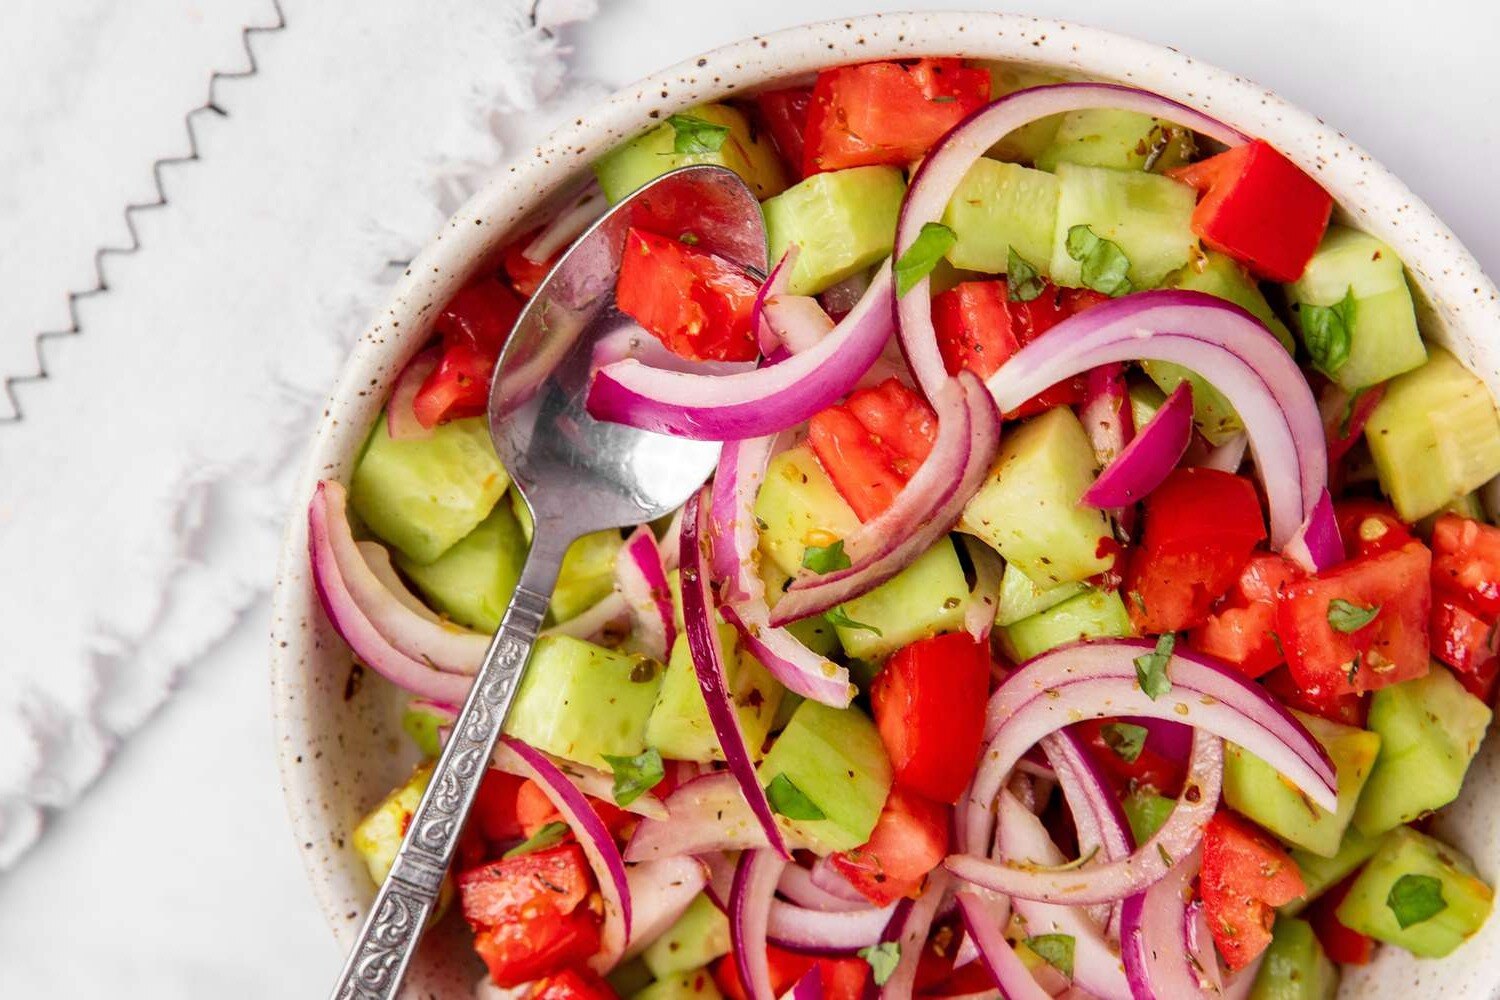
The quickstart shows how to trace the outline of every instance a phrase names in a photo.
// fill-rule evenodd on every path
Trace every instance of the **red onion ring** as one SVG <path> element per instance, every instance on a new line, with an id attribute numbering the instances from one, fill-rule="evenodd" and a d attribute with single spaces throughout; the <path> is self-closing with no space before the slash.
<path id="1" fill-rule="evenodd" d="M 778 884 L 778 891 L 792 903 L 805 908 L 830 912 L 856 912 L 871 909 L 871 902 L 860 894 L 830 866 L 825 868 L 842 882 L 842 886 L 832 891 L 823 887 L 814 871 L 797 865 L 788 865 Z M 824 863 L 827 858 L 820 858 L 816 864 Z"/>
<path id="2" fill-rule="evenodd" d="M 1249 441 L 1247 436 L 1243 431 L 1235 434 L 1223 444 L 1213 448 L 1201 462 L 1199 466 L 1233 474 L 1237 473 L 1243 464 Z"/>
<path id="3" fill-rule="evenodd" d="M 965 612 L 964 622 L 965 630 L 976 640 L 986 640 L 993 628 L 998 605 L 1004 564 L 998 554 L 986 544 L 969 535 L 959 535 L 974 570 L 975 581 Z"/>
<path id="4" fill-rule="evenodd" d="M 776 884 L 786 860 L 770 850 L 745 851 L 736 867 L 730 893 L 729 914 L 734 958 L 741 982 L 745 987 L 749 1000 L 775 1000 L 767 954 L 767 933 Z"/>
<path id="5" fill-rule="evenodd" d="M 1086 375 L 1085 399 L 1079 410 L 1079 415 L 1101 467 L 1106 467 L 1118 458 L 1135 433 L 1133 418 L 1125 378 L 1126 365 L 1119 363 L 1092 368 Z"/>
<path id="6" fill-rule="evenodd" d="M 386 406 L 387 427 L 389 435 L 393 440 L 414 440 L 430 438 L 433 430 L 422 425 L 414 412 L 414 401 L 422 385 L 441 360 L 442 352 L 438 347 L 433 347 L 419 353 L 410 360 L 397 378 Z"/>
<path id="7" fill-rule="evenodd" d="M 771 297 L 785 294 L 790 284 L 790 279 L 799 251 L 798 245 L 794 243 L 788 245 L 782 256 L 773 267 L 758 289 L 752 303 L 750 326 L 755 333 L 761 354 L 767 358 L 783 345 L 776 331 L 767 323 L 765 313 L 766 303 Z"/>
<path id="8" fill-rule="evenodd" d="M 1133 838 L 1118 798 L 1093 759 L 1070 731 L 1064 728 L 1044 738 L 1041 745 L 1054 770 L 1077 829 L 1081 853 L 1086 855 L 1097 848 L 1104 859 L 1112 861 L 1127 858 L 1134 848 Z"/>
<path id="9" fill-rule="evenodd" d="M 686 358 L 670 350 L 656 337 L 635 324 L 625 324 L 602 336 L 595 342 L 591 353 L 590 368 L 596 370 L 605 366 L 628 359 L 634 359 L 651 368 L 718 377 L 754 370 L 756 361 L 704 361 Z"/>
<path id="10" fill-rule="evenodd" d="M 583 795 L 613 803 L 613 776 L 594 768 L 571 761 L 564 760 L 534 749 L 564 774 Z M 499 743 L 492 757 L 491 765 L 505 773 L 530 778 L 531 766 L 507 744 Z M 649 791 L 639 796 L 628 805 L 620 807 L 626 811 L 649 819 L 666 820 L 669 815 L 667 807 L 655 793 Z"/>
<path id="11" fill-rule="evenodd" d="M 898 905 L 897 915 L 892 917 L 890 928 L 894 929 L 900 952 L 898 963 L 878 995 L 885 1000 L 908 1000 L 913 996 L 917 971 L 924 945 L 953 880 L 940 867 L 929 874 L 925 886 L 919 896 L 903 909 Z"/>
<path id="12" fill-rule="evenodd" d="M 821 969 L 815 964 L 809 971 L 802 976 L 788 993 L 784 995 L 784 1000 L 823 1000 L 824 996 Z"/>
<path id="13" fill-rule="evenodd" d="M 627 879 L 633 908 L 631 934 L 620 961 L 629 960 L 643 951 L 671 927 L 708 883 L 705 864 L 687 855 L 644 863 L 627 869 Z"/>
<path id="14" fill-rule="evenodd" d="M 630 609 L 623 595 L 613 590 L 592 607 L 565 621 L 544 629 L 539 635 L 564 635 L 591 641 L 613 627 L 622 627 L 630 618 Z"/>
<path id="15" fill-rule="evenodd" d="M 975 893 L 960 891 L 956 897 L 968 938 L 974 942 L 981 958 L 1006 1000 L 1051 1000 L 1051 995 L 1037 982 L 1006 939 L 1000 925 L 987 910 L 984 901 Z"/>
<path id="16" fill-rule="evenodd" d="M 816 860 L 809 871 L 809 878 L 813 885 L 830 896 L 852 903 L 869 905 L 867 898 L 857 890 L 839 870 L 834 866 L 829 857 L 821 857 Z"/>
<path id="17" fill-rule="evenodd" d="M 615 587 L 625 600 L 634 624 L 634 635 L 647 655 L 664 662 L 675 640 L 676 631 L 672 601 L 661 551 L 649 526 L 642 525 L 633 532 L 615 559 Z"/>
<path id="18" fill-rule="evenodd" d="M 608 200 L 595 184 L 591 183 L 585 187 L 571 203 L 561 211 L 542 229 L 522 251 L 522 256 L 532 264 L 543 264 L 572 243 L 602 216 L 609 206 Z"/>
<path id="19" fill-rule="evenodd" d="M 1201 899 L 1194 899 L 1186 908 L 1183 926 L 1183 944 L 1188 961 L 1210 991 L 1223 992 L 1223 971 L 1213 944 L 1205 909 Z M 1201 863 L 1201 848 L 1192 863 L 1196 869 Z"/>
<path id="20" fill-rule="evenodd" d="M 628 862 L 637 862 L 685 854 L 707 856 L 714 852 L 765 848 L 770 846 L 764 830 L 746 802 L 738 780 L 729 771 L 715 771 L 693 779 L 676 788 L 666 799 L 667 819 L 647 819 L 639 823 L 623 853 Z M 790 847 L 806 846 L 790 831 L 785 831 Z"/>
<path id="21" fill-rule="evenodd" d="M 764 315 L 766 324 L 790 354 L 804 353 L 829 336 L 836 327 L 836 322 L 824 311 L 817 298 L 779 294 L 767 300 Z"/>
<path id="22" fill-rule="evenodd" d="M 1300 526 L 1289 543 L 1283 549 L 1284 555 L 1300 564 L 1311 573 L 1318 573 L 1331 566 L 1344 561 L 1345 551 L 1329 492 L 1324 488 L 1304 523 Z"/>
<path id="23" fill-rule="evenodd" d="M 867 904 L 862 910 L 842 911 L 825 911 L 799 906 L 776 899 L 770 909 L 767 933 L 769 939 L 779 947 L 805 953 L 852 953 L 879 942 L 896 909 L 896 903 L 878 909 Z"/>
<path id="24" fill-rule="evenodd" d="M 382 588 L 389 592 L 392 597 L 419 616 L 429 621 L 441 624 L 442 618 L 431 610 L 408 588 L 395 569 L 387 549 L 379 543 L 369 540 L 360 540 L 355 543 L 356 549 Z"/>
<path id="25" fill-rule="evenodd" d="M 1081 502 L 1100 509 L 1124 508 L 1141 500 L 1164 481 L 1176 466 L 1186 451 L 1193 434 L 1193 408 L 1191 384 L 1186 378 L 1176 388 L 1141 430 L 1125 446 L 1082 495 Z"/>

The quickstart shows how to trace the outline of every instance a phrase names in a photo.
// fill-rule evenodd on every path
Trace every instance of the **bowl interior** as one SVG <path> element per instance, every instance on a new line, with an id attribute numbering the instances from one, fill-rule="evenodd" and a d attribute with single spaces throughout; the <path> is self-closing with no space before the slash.
<path id="1" fill-rule="evenodd" d="M 424 342 L 438 308 L 469 277 L 491 263 L 507 238 L 578 184 L 593 158 L 671 112 L 844 62 L 931 54 L 1006 61 L 1147 88 L 1192 105 L 1277 145 L 1333 192 L 1347 221 L 1391 243 L 1406 264 L 1429 337 L 1447 346 L 1496 391 L 1500 391 L 1500 347 L 1487 331 L 1500 328 L 1496 290 L 1448 229 L 1397 180 L 1336 131 L 1256 85 L 1168 49 L 1079 25 L 997 13 L 877 15 L 792 29 L 709 52 L 622 90 L 508 168 L 464 205 L 411 265 L 351 356 L 315 435 L 282 555 L 273 616 L 273 682 L 280 761 L 289 810 L 315 893 L 341 947 L 349 945 L 375 892 L 348 840 L 361 815 L 407 774 L 416 757 L 397 725 L 404 699 L 394 687 L 359 670 L 321 612 L 307 572 L 305 507 L 316 479 L 345 477 L 397 371 Z M 1384 948 L 1375 962 L 1346 976 L 1341 996 L 1375 999 L 1445 994 L 1476 999 L 1500 993 L 1500 922 L 1492 921 L 1449 960 L 1424 962 Z M 1490 740 L 1474 765 L 1462 798 L 1438 819 L 1439 833 L 1468 853 L 1491 884 L 1500 873 L 1500 840 L 1494 833 L 1500 798 L 1495 785 L 1500 749 Z M 409 976 L 406 997 L 468 996 L 481 972 L 461 920 L 450 916 L 425 942 Z"/>

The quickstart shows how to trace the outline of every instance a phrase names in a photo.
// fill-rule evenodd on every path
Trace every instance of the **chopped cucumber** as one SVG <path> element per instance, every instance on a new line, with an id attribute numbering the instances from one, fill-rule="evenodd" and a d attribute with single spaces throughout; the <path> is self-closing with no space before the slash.
<path id="1" fill-rule="evenodd" d="M 995 626 L 1006 627 L 1051 608 L 1086 590 L 1086 585 L 1077 581 L 1060 584 L 1044 589 L 1038 586 L 1018 568 L 1013 564 L 1006 564 L 1002 575 L 1001 586 L 995 621 Z"/>
<path id="2" fill-rule="evenodd" d="M 686 636 L 679 634 L 672 650 L 645 732 L 645 742 L 667 758 L 705 763 L 724 759 L 722 748 L 711 723 Z M 726 624 L 718 627 L 721 649 L 729 676 L 728 685 L 750 753 L 758 757 L 786 689 L 749 653 L 739 649 L 735 630 Z"/>
<path id="3" fill-rule="evenodd" d="M 1327 751 L 1335 766 L 1338 786 L 1338 808 L 1332 813 L 1310 801 L 1304 794 L 1268 764 L 1234 743 L 1226 743 L 1223 794 L 1227 805 L 1261 825 L 1288 844 L 1325 857 L 1336 857 L 1382 743 L 1379 734 L 1292 710 L 1292 712 Z"/>
<path id="4" fill-rule="evenodd" d="M 1171 393 L 1184 379 L 1191 384 L 1195 422 L 1200 432 L 1214 447 L 1223 444 L 1243 429 L 1243 424 L 1229 400 L 1203 376 L 1175 363 L 1156 360 L 1148 360 L 1141 363 L 1143 369 L 1164 393 Z"/>
<path id="5" fill-rule="evenodd" d="M 403 731 L 407 734 L 424 757 L 435 758 L 441 753 L 442 743 L 440 731 L 443 726 L 450 724 L 451 720 L 420 707 L 413 703 L 409 703 L 402 716 L 401 724 Z"/>
<path id="6" fill-rule="evenodd" d="M 802 644 L 818 655 L 826 658 L 831 657 L 841 649 L 835 627 L 820 615 L 793 622 L 786 627 Z M 791 578 L 772 559 L 760 559 L 759 564 L 760 574 L 765 587 L 768 606 L 773 610 L 780 600 Z"/>
<path id="7" fill-rule="evenodd" d="M 1058 646 L 1085 639 L 1127 637 L 1134 634 L 1127 610 L 1117 592 L 1088 587 L 1083 592 L 1053 607 L 1000 630 L 1001 647 L 1014 662 L 1021 663 Z"/>
<path id="8" fill-rule="evenodd" d="M 509 486 L 510 479 L 495 454 L 486 422 L 481 416 L 437 425 L 428 438 L 399 440 L 391 439 L 385 414 L 380 415 L 352 475 L 349 492 L 351 507 L 374 534 L 417 563 L 431 563 L 483 521 Z"/>
<path id="9" fill-rule="evenodd" d="M 1155 382 L 1131 377 L 1128 382 L 1127 393 L 1131 409 L 1133 426 L 1138 429 L 1145 426 L 1165 402 L 1166 395 Z"/>
<path id="10" fill-rule="evenodd" d="M 1136 844 L 1144 844 L 1164 825 L 1176 806 L 1176 800 L 1158 794 L 1145 788 L 1133 788 L 1122 800 L 1122 808 Z"/>
<path id="11" fill-rule="evenodd" d="M 427 763 L 417 768 L 406 782 L 394 790 L 362 819 L 353 831 L 352 840 L 354 848 L 366 865 L 373 883 L 377 886 L 383 884 L 392 867 L 408 826 L 426 789 L 432 774 L 432 763 Z"/>
<path id="12" fill-rule="evenodd" d="M 699 894 L 672 926 L 641 953 L 645 963 L 655 977 L 662 978 L 701 967 L 728 953 L 731 947 L 730 930 L 727 917 L 707 894 Z"/>
<path id="13" fill-rule="evenodd" d="M 1305 891 L 1302 896 L 1282 906 L 1278 911 L 1285 916 L 1297 916 L 1314 900 L 1358 869 L 1379 849 L 1386 835 L 1367 837 L 1351 824 L 1346 830 L 1338 851 L 1333 857 L 1325 857 L 1300 849 L 1292 850 L 1291 856 L 1303 876 Z"/>
<path id="14" fill-rule="evenodd" d="M 1138 112 L 1102 108 L 1073 111 L 1064 115 L 1051 144 L 1036 157 L 1036 165 L 1043 170 L 1055 170 L 1060 163 L 1128 170 L 1151 170 L 1159 173 L 1189 162 L 1195 151 L 1195 143 L 1190 130 Z"/>
<path id="15" fill-rule="evenodd" d="M 1310 924 L 1303 920 L 1283 917 L 1274 924 L 1272 941 L 1266 952 L 1249 995 L 1250 1000 L 1331 1000 L 1337 994 L 1339 975 L 1338 968 L 1326 955 Z"/>
<path id="16" fill-rule="evenodd" d="M 528 546 L 532 539 L 534 531 L 534 521 L 530 510 L 518 489 L 511 489 L 507 494 L 509 503 Z"/>
<path id="17" fill-rule="evenodd" d="M 722 144 L 716 151 L 697 153 L 675 153 L 677 130 L 669 123 L 665 123 L 609 152 L 594 164 L 594 171 L 608 200 L 615 204 L 650 180 L 683 166 L 706 163 L 724 166 L 736 172 L 762 201 L 779 193 L 786 187 L 787 181 L 781 161 L 765 134 L 753 129 L 743 112 L 724 105 L 710 104 L 690 109 L 680 115 L 729 128 Z"/>
<path id="18" fill-rule="evenodd" d="M 1390 381 L 1364 432 L 1383 488 L 1404 520 L 1416 521 L 1500 474 L 1500 420 L 1487 386 L 1445 350 L 1434 347 L 1427 363 Z"/>
<path id="19" fill-rule="evenodd" d="M 1479 493 L 1475 491 L 1465 494 L 1447 503 L 1436 511 L 1419 520 L 1415 525 L 1417 534 L 1425 540 L 1430 541 L 1437 520 L 1445 514 L 1452 513 L 1468 519 L 1485 522 L 1487 518 Z"/>
<path id="20" fill-rule="evenodd" d="M 942 220 L 958 237 L 946 257 L 955 267 L 993 274 L 1007 274 L 1011 249 L 1045 276 L 1051 262 L 1059 186 L 1054 175 L 1012 163 L 982 158 L 972 165 L 948 204 Z"/>
<path id="21" fill-rule="evenodd" d="M 583 612 L 610 594 L 613 589 L 615 560 L 624 543 L 619 530 L 608 529 L 581 536 L 571 544 L 564 557 L 550 605 L 554 621 L 563 622 Z"/>
<path id="22" fill-rule="evenodd" d="M 637 992 L 650 986 L 655 978 L 639 956 L 622 962 L 605 974 L 605 980 L 618 997 L 633 996 Z M 499 993 L 490 994 L 481 989 L 476 992 L 475 1000 L 519 1000 Z M 521 991 L 526 991 L 530 987 L 521 987 Z"/>
<path id="23" fill-rule="evenodd" d="M 431 563 L 421 564 L 398 554 L 395 561 L 431 605 L 459 624 L 488 633 L 496 631 L 513 592 L 529 547 L 509 505 L 498 502 L 485 520 Z"/>
<path id="24" fill-rule="evenodd" d="M 754 511 L 760 530 L 760 549 L 788 578 L 800 571 L 805 551 L 809 546 L 827 546 L 852 534 L 860 525 L 859 519 L 839 493 L 810 448 L 803 445 L 782 451 L 771 460 L 757 496 Z"/>
<path id="25" fill-rule="evenodd" d="M 1302 312 L 1305 306 L 1332 307 L 1352 296 L 1354 307 L 1350 326 L 1348 359 L 1329 374 L 1344 388 L 1357 389 L 1373 385 L 1422 365 L 1426 356 L 1403 266 L 1394 251 L 1376 238 L 1344 226 L 1330 226 L 1320 247 L 1309 262 L 1301 278 L 1286 289 L 1300 327 L 1303 323 Z"/>
<path id="26" fill-rule="evenodd" d="M 1338 919 L 1352 930 L 1401 947 L 1421 957 L 1442 957 L 1452 952 L 1482 925 L 1492 908 L 1493 890 L 1476 876 L 1472 863 L 1455 849 L 1405 826 L 1390 833 L 1356 880 L 1336 912 Z M 1392 901 L 1392 890 L 1404 876 L 1415 876 L 1431 888 L 1434 879 L 1441 896 L 1441 909 L 1427 916 L 1429 908 L 1403 906 L 1399 895 Z"/>
<path id="27" fill-rule="evenodd" d="M 990 149 L 988 155 L 1001 160 L 1025 163 L 1033 163 L 1041 152 L 1050 145 L 1066 115 L 1059 113 L 1040 118 L 1011 132 Z M 985 64 L 991 79 L 991 98 L 995 99 L 1023 89 L 1063 82 L 1068 78 L 1052 72 L 1009 63 L 994 62 Z"/>
<path id="28" fill-rule="evenodd" d="M 893 248 L 897 218 L 906 187 L 901 170 L 888 166 L 866 166 L 815 174 L 762 204 L 772 262 L 778 260 L 790 244 L 799 245 L 799 255 L 788 285 L 791 294 L 811 296 L 889 256 Z"/>
<path id="29" fill-rule="evenodd" d="M 673 974 L 659 979 L 632 995 L 631 1000 L 722 1000 L 722 994 L 718 989 L 711 973 L 706 967 Z"/>
<path id="30" fill-rule="evenodd" d="M 546 635 L 537 640 L 505 726 L 505 732 L 545 752 L 583 764 L 609 770 L 603 755 L 634 756 L 646 750 L 646 727 L 662 683 L 662 666 L 649 658 L 624 654 L 564 635 Z"/>
<path id="31" fill-rule="evenodd" d="M 1004 438 L 992 472 L 964 510 L 960 529 L 984 540 L 1040 587 L 1087 579 L 1109 569 L 1112 561 L 1099 542 L 1112 536 L 1105 513 L 1079 503 L 1098 472 L 1095 454 L 1081 423 L 1070 408 L 1062 405 L 1028 420 Z"/>
<path id="32" fill-rule="evenodd" d="M 1491 719 L 1491 710 L 1480 700 L 1467 692 L 1447 669 L 1434 663 L 1427 675 L 1377 690 L 1370 704 L 1368 726 L 1381 736 L 1380 752 L 1352 820 L 1362 833 L 1372 836 L 1411 821 L 1454 800 Z"/>
<path id="33" fill-rule="evenodd" d="M 1050 274 L 1057 284 L 1074 287 L 1082 286 L 1081 264 L 1067 253 L 1067 237 L 1072 226 L 1087 225 L 1097 237 L 1114 242 L 1130 260 L 1129 279 L 1135 289 L 1155 288 L 1165 276 L 1185 265 L 1197 250 L 1197 238 L 1191 227 L 1191 217 L 1196 204 L 1196 192 L 1185 184 L 1159 175 L 1064 163 L 1058 165 L 1059 195 Z"/>
<path id="34" fill-rule="evenodd" d="M 782 774 L 826 816 L 821 820 L 792 820 L 780 816 L 777 821 L 792 833 L 795 839 L 822 854 L 854 848 L 868 841 L 892 784 L 892 769 L 876 725 L 858 708 L 837 709 L 806 699 L 798 708 L 758 768 L 762 786 L 768 786 Z"/>
<path id="35" fill-rule="evenodd" d="M 969 596 L 969 587 L 951 539 L 945 536 L 894 577 L 860 597 L 845 602 L 841 607 L 849 620 L 868 627 L 836 625 L 837 636 L 847 655 L 874 663 L 917 640 L 961 628 Z"/>

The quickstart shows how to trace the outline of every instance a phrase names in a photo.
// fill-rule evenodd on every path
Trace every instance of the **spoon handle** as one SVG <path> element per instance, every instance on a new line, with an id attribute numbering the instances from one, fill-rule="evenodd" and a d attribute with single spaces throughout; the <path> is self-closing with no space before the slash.
<path id="1" fill-rule="evenodd" d="M 564 549 L 545 544 L 541 524 L 504 617 L 408 828 L 389 875 L 381 887 L 330 997 L 334 1000 L 387 1000 L 397 995 L 410 960 L 433 909 L 465 821 L 494 750 L 545 614 L 558 574 Z"/>

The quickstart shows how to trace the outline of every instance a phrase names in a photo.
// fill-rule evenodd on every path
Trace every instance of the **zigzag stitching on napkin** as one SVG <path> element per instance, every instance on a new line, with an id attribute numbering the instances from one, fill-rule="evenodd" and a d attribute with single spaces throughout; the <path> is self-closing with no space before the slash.
<path id="1" fill-rule="evenodd" d="M 0 425 L 20 423 L 24 418 L 17 387 L 50 379 L 45 348 L 47 341 L 80 335 L 82 330 L 77 308 L 78 302 L 110 290 L 103 268 L 105 258 L 113 256 L 127 256 L 140 251 L 141 245 L 134 218 L 137 213 L 164 208 L 168 203 L 162 176 L 163 168 L 197 161 L 200 157 L 193 118 L 206 112 L 225 117 L 229 114 L 216 102 L 216 89 L 221 81 L 243 79 L 257 75 L 259 69 L 251 42 L 252 36 L 277 32 L 286 29 L 286 19 L 279 0 L 269 0 L 275 15 L 275 22 L 267 25 L 247 25 L 241 28 L 242 46 L 248 61 L 248 69 L 214 72 L 210 75 L 206 102 L 183 115 L 189 148 L 188 155 L 158 158 L 151 167 L 156 194 L 155 201 L 131 203 L 124 208 L 123 215 L 130 240 L 127 246 L 100 246 L 93 254 L 95 283 L 91 289 L 68 292 L 67 301 L 70 327 L 62 329 L 40 332 L 34 337 L 35 372 L 27 375 L 7 376 L 1 386 L 13 412 L 0 418 Z"/>

